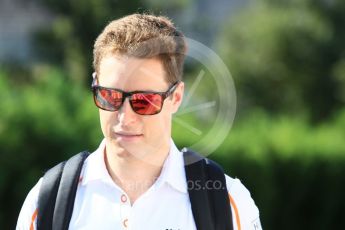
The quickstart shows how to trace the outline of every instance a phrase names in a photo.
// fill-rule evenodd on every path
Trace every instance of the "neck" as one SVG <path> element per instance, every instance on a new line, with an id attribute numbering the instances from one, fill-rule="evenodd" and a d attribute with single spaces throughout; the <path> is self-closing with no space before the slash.
<path id="1" fill-rule="evenodd" d="M 116 184 L 126 192 L 130 199 L 132 204 L 142 194 L 150 188 L 159 176 L 161 172 L 164 162 L 169 152 L 169 145 L 164 145 L 164 147 L 154 151 L 153 152 L 140 157 L 134 155 L 117 146 L 109 145 L 107 143 L 104 154 L 105 163 L 108 171 L 111 177 Z"/>

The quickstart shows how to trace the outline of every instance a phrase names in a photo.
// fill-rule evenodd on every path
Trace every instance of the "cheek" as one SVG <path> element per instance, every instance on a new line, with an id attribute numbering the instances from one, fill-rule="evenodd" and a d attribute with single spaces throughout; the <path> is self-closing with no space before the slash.
<path id="1" fill-rule="evenodd" d="M 153 116 L 145 120 L 145 132 L 150 140 L 154 141 L 161 140 L 165 140 L 170 139 L 171 131 L 170 133 L 171 121 L 171 115 L 170 117 L 168 113 L 163 113 L 163 111 L 157 116 Z"/>
<path id="2" fill-rule="evenodd" d="M 102 131 L 105 137 L 107 137 L 111 136 L 111 129 L 116 123 L 116 117 L 117 117 L 114 113 L 114 112 L 105 111 L 103 110 L 99 110 L 100 122 Z"/>

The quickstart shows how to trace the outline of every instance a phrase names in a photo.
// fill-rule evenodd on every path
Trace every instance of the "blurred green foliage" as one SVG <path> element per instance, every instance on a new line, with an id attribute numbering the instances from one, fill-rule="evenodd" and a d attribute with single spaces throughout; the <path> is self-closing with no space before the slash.
<path id="1" fill-rule="evenodd" d="M 210 157 L 221 163 L 229 175 L 240 178 L 250 191 L 259 208 L 264 229 L 341 229 L 345 221 L 342 217 L 345 212 L 344 186 L 345 168 L 345 110 L 344 106 L 345 94 L 345 2 L 341 0 L 257 0 L 238 12 L 225 22 L 216 46 L 233 75 L 238 95 L 238 117 L 230 134 L 219 149 Z M 157 0 L 120 2 L 108 0 L 67 1 L 47 0 L 42 2 L 54 12 L 56 18 L 50 29 L 38 32 L 36 36 L 36 46 L 41 58 L 41 64 L 37 64 L 26 70 L 0 70 L 0 203 L 0 225 L 5 229 L 13 228 L 23 201 L 27 193 L 46 169 L 82 150 L 94 150 L 102 139 L 97 110 L 94 106 L 87 76 L 91 75 L 92 49 L 94 40 L 107 21 L 129 13 L 145 11 L 149 3 L 155 7 L 154 12 L 161 6 Z M 194 141 L 189 133 L 178 127 L 173 137 L 179 147 L 188 146 Z M 181 0 L 170 6 L 176 13 L 180 8 L 189 6 L 188 1 Z M 192 125 L 199 125 L 195 118 L 189 116 L 184 119 Z M 191 73 L 197 73 L 192 67 L 187 67 Z"/>
<path id="2" fill-rule="evenodd" d="M 344 81 L 345 77 L 344 59 L 345 49 L 345 2 L 340 0 L 329 1 L 321 0 L 260 0 L 254 2 L 243 10 L 236 13 L 224 26 L 217 44 L 220 53 L 232 72 L 237 89 L 239 121 L 235 122 L 235 127 L 229 137 L 229 141 L 224 143 L 224 151 L 214 157 L 225 165 L 230 175 L 238 174 L 240 178 L 245 178 L 245 182 L 251 190 L 260 208 L 264 229 L 341 229 L 344 224 L 342 217 L 345 212 L 345 200 L 342 196 L 345 190 L 343 184 L 345 176 L 345 147 L 344 143 L 345 123 L 344 95 L 345 89 Z"/>
<path id="3" fill-rule="evenodd" d="M 16 219 L 24 198 L 30 189 L 46 169 L 83 149 L 93 149 L 101 139 L 101 131 L 96 119 L 98 111 L 94 107 L 90 92 L 85 90 L 80 84 L 65 81 L 57 69 L 43 68 L 31 84 L 19 86 L 15 84 L 15 79 L 11 79 L 8 74 L 0 72 L 0 144 L 1 148 L 0 163 L 0 198 L 2 203 L 0 225 L 7 229 L 13 228 Z"/>
<path id="4" fill-rule="evenodd" d="M 245 119 L 235 124 L 227 140 L 211 158 L 221 163 L 229 175 L 240 178 L 249 189 L 260 210 L 261 221 L 264 229 L 341 229 L 345 222 L 342 217 L 345 212 L 345 200 L 343 196 L 345 189 L 344 183 L 345 173 L 345 147 L 344 143 L 345 133 L 345 109 L 328 122 L 317 126 L 309 124 L 305 120 L 286 117 L 273 117 L 262 111 L 257 111 Z"/>
<path id="5" fill-rule="evenodd" d="M 240 109 L 244 110 L 259 106 L 271 113 L 308 116 L 314 121 L 319 122 L 327 119 L 344 104 L 345 76 L 344 60 L 345 48 L 345 35 L 344 31 L 345 25 L 345 2 L 341 0 L 328 1 L 320 0 L 259 0 L 252 4 L 244 10 L 237 13 L 236 17 L 231 17 L 229 23 L 224 23 L 224 29 L 218 43 L 221 54 L 233 73 L 238 91 Z"/>

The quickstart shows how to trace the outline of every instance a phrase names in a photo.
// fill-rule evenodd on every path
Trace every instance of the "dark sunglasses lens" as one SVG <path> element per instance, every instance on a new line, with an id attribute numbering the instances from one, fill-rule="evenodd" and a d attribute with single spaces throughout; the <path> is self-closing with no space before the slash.
<path id="1" fill-rule="evenodd" d="M 160 112 L 162 107 L 162 102 L 163 100 L 161 95 L 157 94 L 137 93 L 139 94 L 134 94 L 132 95 L 131 104 L 133 109 L 137 114 L 146 115 L 151 115 L 156 114 Z"/>
<path id="2" fill-rule="evenodd" d="M 121 107 L 122 101 L 122 93 L 115 90 L 106 89 L 100 88 L 96 88 L 94 98 L 95 96 L 95 102 L 98 107 L 102 109 L 113 111 L 117 110 Z"/>

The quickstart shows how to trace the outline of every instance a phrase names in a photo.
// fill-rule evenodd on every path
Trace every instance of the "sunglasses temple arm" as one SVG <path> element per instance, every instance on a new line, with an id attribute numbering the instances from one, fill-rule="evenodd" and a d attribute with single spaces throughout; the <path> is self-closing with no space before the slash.
<path id="1" fill-rule="evenodd" d="M 171 96 L 177 87 L 180 81 L 179 81 L 175 83 L 166 94 L 166 98 L 167 97 Z"/>

